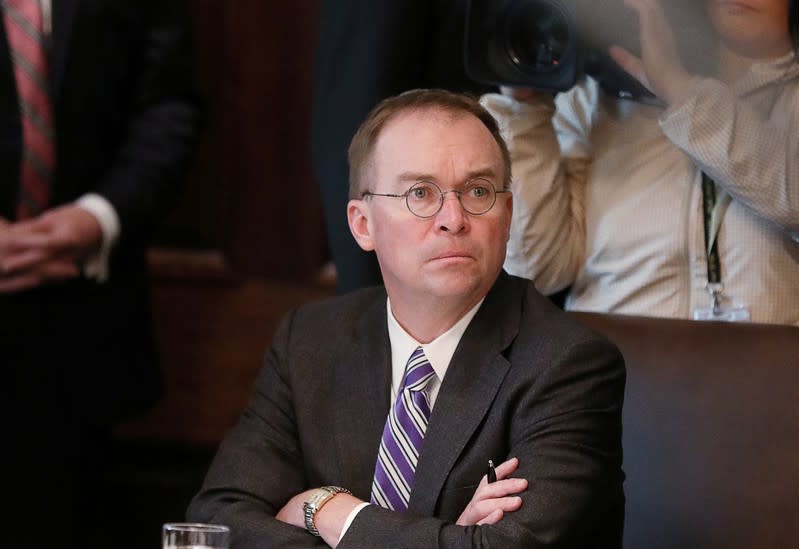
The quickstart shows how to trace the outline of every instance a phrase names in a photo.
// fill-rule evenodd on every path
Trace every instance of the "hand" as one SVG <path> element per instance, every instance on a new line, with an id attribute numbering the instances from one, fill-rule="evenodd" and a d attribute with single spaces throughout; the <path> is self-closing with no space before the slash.
<path id="1" fill-rule="evenodd" d="M 50 210 L 36 218 L 15 223 L 0 220 L 0 293 L 10 293 L 75 277 L 80 274 L 78 263 L 99 249 L 102 241 L 102 232 L 99 224 L 92 214 L 76 206 L 69 205 Z"/>
<path id="2" fill-rule="evenodd" d="M 489 484 L 485 475 L 484 475 L 471 500 L 455 523 L 462 526 L 471 525 L 483 525 L 496 524 L 503 518 L 505 513 L 518 510 L 522 504 L 520 496 L 510 496 L 510 494 L 517 494 L 527 489 L 529 481 L 519 478 L 508 478 L 518 467 L 520 461 L 516 458 L 511 458 L 496 468 L 497 481 Z"/>
<path id="3" fill-rule="evenodd" d="M 658 0 L 624 0 L 625 4 L 636 11 L 639 19 L 641 58 L 637 57 L 625 49 L 615 45 L 610 47 L 609 54 L 621 67 L 657 96 L 669 104 L 676 102 L 689 91 L 691 76 L 682 64 L 672 30 Z"/>
<path id="4" fill-rule="evenodd" d="M 303 505 L 308 499 L 313 490 L 307 490 L 291 498 L 280 510 L 276 515 L 276 519 L 288 524 L 304 529 L 305 527 Z"/>
<path id="5" fill-rule="evenodd" d="M 531 88 L 519 88 L 515 87 L 501 86 L 500 88 L 501 94 L 511 97 L 518 101 L 525 102 L 532 101 L 538 97 L 538 92 Z"/>

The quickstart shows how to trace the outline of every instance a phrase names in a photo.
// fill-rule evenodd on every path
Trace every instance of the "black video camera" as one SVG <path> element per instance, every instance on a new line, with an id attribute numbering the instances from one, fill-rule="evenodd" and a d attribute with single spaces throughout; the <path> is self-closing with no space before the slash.
<path id="1" fill-rule="evenodd" d="M 652 94 L 641 84 L 617 65 L 608 54 L 609 45 L 617 44 L 636 54 L 640 51 L 637 14 L 625 7 L 622 0 L 468 0 L 466 24 L 465 57 L 466 69 L 471 78 L 488 84 L 527 87 L 555 92 L 569 89 L 587 74 L 595 77 L 604 91 L 618 96 L 644 100 L 653 98 Z"/>

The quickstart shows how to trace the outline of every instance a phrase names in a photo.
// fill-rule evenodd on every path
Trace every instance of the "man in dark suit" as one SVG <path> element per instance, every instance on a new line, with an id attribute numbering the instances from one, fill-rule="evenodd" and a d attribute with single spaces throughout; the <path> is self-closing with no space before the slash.
<path id="1" fill-rule="evenodd" d="M 196 139 L 199 114 L 193 79 L 188 20 L 181 0 L 2 0 L 0 32 L 0 350 L 0 392 L 3 421 L 3 462 L 10 462 L 10 500 L 20 519 L 45 520 L 58 535 L 51 544 L 70 548 L 70 524 L 90 519 L 77 499 L 92 491 L 86 479 L 101 472 L 102 444 L 112 423 L 147 408 L 159 396 L 160 380 L 151 328 L 144 250 L 154 226 L 174 203 Z M 32 178 L 39 190 L 27 188 Z"/>
<path id="2" fill-rule="evenodd" d="M 621 455 L 621 413 L 625 375 L 622 358 L 615 346 L 581 326 L 535 291 L 532 283 L 501 272 L 511 220 L 510 159 L 495 120 L 474 100 L 444 91 L 412 91 L 382 102 L 358 130 L 350 148 L 351 188 L 348 216 L 351 231 L 361 248 L 377 252 L 385 284 L 298 309 L 284 320 L 274 339 L 248 409 L 220 447 L 202 489 L 189 508 L 190 519 L 228 524 L 233 530 L 233 549 L 277 547 L 620 547 L 623 518 Z M 483 476 L 488 460 L 503 461 L 492 484 Z"/>
<path id="3" fill-rule="evenodd" d="M 380 272 L 374 254 L 361 250 L 351 238 L 345 214 L 348 197 L 346 150 L 359 124 L 380 100 L 413 88 L 439 88 L 478 94 L 490 91 L 489 87 L 475 82 L 467 76 L 464 65 L 464 31 L 467 2 L 458 0 L 322 0 L 315 69 L 312 148 L 315 175 L 321 192 L 329 246 L 336 269 L 338 293 L 342 293 L 381 283 Z"/>

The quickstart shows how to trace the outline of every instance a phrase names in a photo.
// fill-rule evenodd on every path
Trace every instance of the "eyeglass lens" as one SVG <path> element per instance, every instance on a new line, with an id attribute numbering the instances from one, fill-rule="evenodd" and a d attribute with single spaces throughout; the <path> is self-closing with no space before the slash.
<path id="1" fill-rule="evenodd" d="M 496 198 L 494 186 L 488 181 L 483 179 L 474 179 L 467 184 L 463 190 L 455 190 L 443 192 L 438 186 L 431 182 L 423 181 L 415 184 L 408 192 L 406 198 L 407 207 L 414 214 L 420 217 L 430 217 L 436 214 L 442 207 L 445 194 L 451 192 L 456 193 L 464 210 L 469 213 L 475 215 L 484 214 L 493 207 Z"/>

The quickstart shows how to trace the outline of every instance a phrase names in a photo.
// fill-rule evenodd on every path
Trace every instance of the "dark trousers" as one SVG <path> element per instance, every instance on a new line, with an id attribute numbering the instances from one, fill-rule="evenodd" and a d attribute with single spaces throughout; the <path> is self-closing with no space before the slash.
<path id="1" fill-rule="evenodd" d="M 100 506 L 111 503 L 98 501 L 103 472 L 107 428 L 94 422 L 81 411 L 65 382 L 73 368 L 79 367 L 61 355 L 55 342 L 40 339 L 40 333 L 48 332 L 47 319 L 36 319 L 37 311 L 23 312 L 17 310 L 14 315 L 4 315 L 0 323 L 0 403 L 2 414 L 2 466 L 4 499 L 7 503 L 4 520 L 3 545 L 10 547 L 41 547 L 80 548 L 95 547 L 92 537 L 97 528 Z"/>

